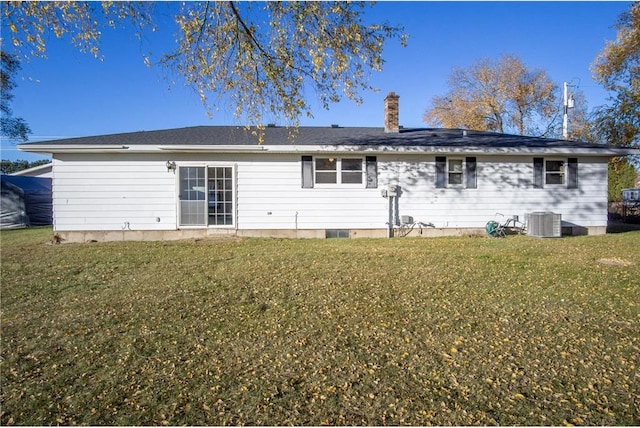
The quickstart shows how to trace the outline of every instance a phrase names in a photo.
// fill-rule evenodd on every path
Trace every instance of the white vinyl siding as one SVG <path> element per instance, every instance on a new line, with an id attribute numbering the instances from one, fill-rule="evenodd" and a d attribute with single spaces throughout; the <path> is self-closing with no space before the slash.
<path id="1" fill-rule="evenodd" d="M 499 212 L 506 216 L 519 215 L 523 221 L 525 212 L 550 211 L 562 214 L 562 221 L 586 227 L 607 225 L 607 158 L 579 157 L 579 189 L 551 186 L 540 189 L 533 188 L 534 173 L 533 157 L 522 155 L 491 155 L 477 156 L 477 166 L 474 170 L 477 187 L 470 189 L 463 185 L 456 188 L 436 188 L 436 156 L 425 154 L 377 154 L 377 188 L 365 188 L 365 184 L 303 187 L 301 183 L 302 160 L 300 154 L 251 153 L 237 154 L 154 153 L 150 154 L 56 154 L 54 161 L 53 192 L 55 229 L 61 231 L 88 230 L 172 230 L 178 228 L 179 178 L 177 172 L 167 171 L 166 160 L 175 161 L 178 166 L 233 166 L 235 181 L 235 229 L 385 229 L 388 218 L 389 201 L 381 196 L 381 190 L 392 184 L 400 185 L 402 192 L 398 200 L 398 214 L 412 216 L 416 221 L 431 222 L 438 228 L 481 228 Z M 365 156 L 359 157 L 363 169 Z"/>
<path id="2" fill-rule="evenodd" d="M 301 183 L 301 156 L 294 154 L 269 155 L 268 160 L 260 162 L 238 162 L 238 211 L 238 227 L 242 229 L 314 229 L 334 228 L 338 229 L 383 228 L 386 220 L 385 202 L 377 188 L 366 189 L 363 184 L 355 185 L 323 184 L 315 183 L 314 188 L 302 188 Z M 359 160 L 363 165 L 364 156 Z"/>
<path id="3" fill-rule="evenodd" d="M 477 189 L 457 188 L 436 188 L 435 181 L 436 170 L 434 157 L 427 156 L 403 157 L 378 157 L 379 179 L 381 184 L 389 182 L 401 185 L 402 195 L 399 199 L 399 215 L 411 215 L 416 221 L 433 222 L 436 227 L 448 228 L 482 227 L 499 212 L 508 217 L 518 215 L 522 221 L 526 212 L 550 211 L 562 214 L 563 222 L 584 226 L 607 226 L 607 162 L 606 158 L 579 157 L 580 183 L 578 190 L 559 186 L 552 186 L 542 189 L 533 189 L 533 165 L 531 156 L 477 156 Z"/>
<path id="4" fill-rule="evenodd" d="M 170 230 L 176 228 L 176 192 L 175 175 L 166 169 L 166 157 L 112 154 L 55 154 L 54 159 L 52 186 L 54 218 L 54 230 L 67 231 L 114 230 Z"/>

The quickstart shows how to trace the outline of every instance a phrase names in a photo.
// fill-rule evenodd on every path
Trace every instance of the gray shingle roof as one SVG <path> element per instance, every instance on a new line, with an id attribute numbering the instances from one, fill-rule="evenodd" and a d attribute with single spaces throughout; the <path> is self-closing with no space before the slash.
<path id="1" fill-rule="evenodd" d="M 520 147 L 559 148 L 573 148 L 580 147 L 607 148 L 602 145 L 593 145 L 572 141 L 474 131 L 467 131 L 465 136 L 461 129 L 445 129 L 419 128 L 401 129 L 399 133 L 385 133 L 383 127 L 301 127 L 296 130 L 284 127 L 266 127 L 264 131 L 264 145 L 328 145 L 438 147 L 446 146 L 455 147 L 478 147 L 497 148 Z M 122 145 L 126 146 L 147 145 L 213 145 L 236 145 L 247 146 L 258 145 L 258 138 L 255 134 L 256 128 L 247 129 L 240 126 L 198 126 L 184 128 L 136 132 L 27 143 L 20 145 L 26 148 L 36 148 L 40 145 L 67 145 L 71 147 L 75 145 Z"/>

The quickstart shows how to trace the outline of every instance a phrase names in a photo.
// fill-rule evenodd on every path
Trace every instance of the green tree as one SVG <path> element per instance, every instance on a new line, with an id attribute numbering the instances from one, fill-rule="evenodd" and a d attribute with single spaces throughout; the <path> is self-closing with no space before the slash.
<path id="1" fill-rule="evenodd" d="M 177 47 L 161 56 L 159 63 L 167 67 L 197 91 L 209 114 L 222 104 L 223 96 L 230 98 L 236 116 L 245 118 L 252 124 L 261 124 L 266 113 L 275 118 L 297 126 L 300 115 L 312 116 L 311 106 L 305 95 L 305 89 L 312 88 L 325 108 L 345 97 L 359 103 L 362 91 L 374 89 L 367 83 L 372 71 L 380 71 L 384 63 L 382 56 L 385 40 L 398 38 L 403 44 L 407 41 L 400 27 L 387 24 L 368 24 L 363 20 L 368 5 L 362 2 L 229 2 L 183 2 L 180 6 L 172 5 L 178 27 Z M 102 27 L 133 23 L 139 35 L 153 28 L 154 4 L 142 2 L 3 2 L 3 13 L 13 46 L 24 57 L 46 55 L 46 40 L 51 34 L 57 37 L 70 36 L 73 44 L 83 51 L 100 56 L 99 42 Z"/>
<path id="2" fill-rule="evenodd" d="M 549 125 L 557 114 L 556 98 L 555 94 L 557 87 L 543 70 L 532 70 L 527 68 L 519 58 L 509 55 L 503 55 L 499 60 L 481 59 L 468 68 L 455 67 L 448 78 L 449 91 L 446 95 L 433 97 L 432 106 L 424 115 L 424 122 L 434 126 L 455 127 L 502 132 L 514 132 L 519 134 L 546 135 L 549 131 Z"/>
<path id="3" fill-rule="evenodd" d="M 621 201 L 622 197 L 622 190 L 626 188 L 634 188 L 637 176 L 637 172 L 627 157 L 618 157 L 610 159 L 608 166 L 608 197 L 609 201 L 616 202 Z"/>
<path id="4" fill-rule="evenodd" d="M 610 104 L 600 107 L 597 114 L 596 125 L 607 142 L 623 145 L 637 145 L 640 132 L 640 2 L 633 2 L 628 11 L 621 15 L 615 27 L 618 31 L 616 40 L 607 42 L 604 48 L 596 58 L 592 66 L 594 77 L 608 90 L 614 93 L 610 98 Z"/>
<path id="5" fill-rule="evenodd" d="M 0 110 L 1 114 L 0 121 L 0 134 L 4 137 L 26 141 L 31 131 L 24 119 L 13 117 L 13 113 L 10 104 L 14 96 L 12 91 L 15 87 L 14 77 L 20 68 L 20 62 L 13 56 L 8 54 L 4 51 L 0 51 Z"/>

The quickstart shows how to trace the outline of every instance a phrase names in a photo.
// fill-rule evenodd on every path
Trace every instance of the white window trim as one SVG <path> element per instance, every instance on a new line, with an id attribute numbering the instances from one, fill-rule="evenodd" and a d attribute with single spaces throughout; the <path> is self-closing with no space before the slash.
<path id="1" fill-rule="evenodd" d="M 549 187 L 562 188 L 566 188 L 568 185 L 567 178 L 568 170 L 568 158 L 550 157 L 549 158 L 545 157 L 543 160 L 543 185 L 545 188 Z M 563 170 L 562 174 L 563 182 L 561 183 L 547 183 L 547 173 L 548 175 L 547 166 L 547 162 L 563 161 Z M 559 173 L 552 172 L 550 174 L 559 175 Z"/>
<path id="2" fill-rule="evenodd" d="M 462 157 L 463 158 L 451 158 L 447 155 L 446 162 L 445 176 L 446 180 L 446 188 L 466 188 L 466 159 Z M 461 183 L 457 184 L 452 184 L 449 179 L 450 169 L 450 161 L 461 161 Z"/>
<path id="3" fill-rule="evenodd" d="M 366 188 L 366 163 L 364 157 L 352 156 L 324 156 L 321 155 L 313 157 L 313 172 L 314 188 Z M 316 168 L 316 159 L 330 159 L 332 158 L 336 160 L 336 183 L 318 183 L 316 172 L 318 172 Z M 361 183 L 342 183 L 342 159 L 354 159 L 360 161 L 361 169 L 360 171 L 361 175 Z M 325 170 L 320 170 L 321 172 Z"/>

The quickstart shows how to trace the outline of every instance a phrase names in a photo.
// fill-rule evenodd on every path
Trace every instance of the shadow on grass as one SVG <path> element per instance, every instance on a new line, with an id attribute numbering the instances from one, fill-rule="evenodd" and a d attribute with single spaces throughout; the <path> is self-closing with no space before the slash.
<path id="1" fill-rule="evenodd" d="M 609 219 L 607 227 L 607 233 L 623 233 L 640 230 L 640 218 L 631 218 L 626 221 L 622 221 L 621 219 Z"/>

